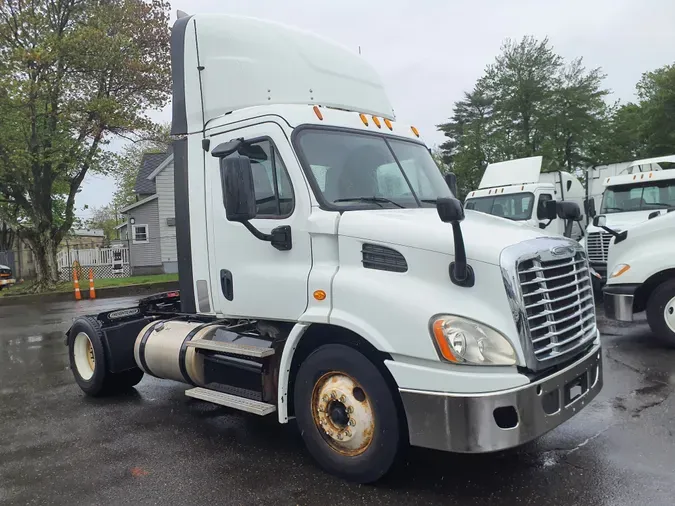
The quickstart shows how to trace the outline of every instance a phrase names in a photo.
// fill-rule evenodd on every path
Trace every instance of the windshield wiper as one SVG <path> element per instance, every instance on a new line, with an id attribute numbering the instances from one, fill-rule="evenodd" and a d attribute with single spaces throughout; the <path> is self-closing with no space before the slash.
<path id="1" fill-rule="evenodd" d="M 404 206 L 387 198 L 381 197 L 367 197 L 357 197 L 343 198 L 332 200 L 336 203 L 341 202 L 357 201 L 366 202 L 370 202 L 378 204 L 380 207 L 384 207 L 381 203 L 388 203 L 398 207 L 399 208 L 405 208 Z"/>

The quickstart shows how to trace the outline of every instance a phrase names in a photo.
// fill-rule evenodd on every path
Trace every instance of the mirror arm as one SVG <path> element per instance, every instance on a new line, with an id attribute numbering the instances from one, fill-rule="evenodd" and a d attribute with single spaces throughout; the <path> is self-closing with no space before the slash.
<path id="1" fill-rule="evenodd" d="M 250 231 L 253 236 L 262 241 L 270 242 L 272 246 L 281 251 L 287 251 L 292 249 L 292 240 L 291 227 L 287 225 L 277 227 L 273 229 L 271 234 L 266 234 L 260 231 L 251 224 L 249 220 L 240 222 Z"/>
<path id="2" fill-rule="evenodd" d="M 472 287 L 475 282 L 475 277 L 473 269 L 467 262 L 465 247 L 460 222 L 451 222 L 455 247 L 455 261 L 450 263 L 449 270 L 450 278 L 453 283 L 459 286 L 466 287 Z"/>
<path id="3" fill-rule="evenodd" d="M 253 236 L 262 241 L 271 242 L 272 240 L 272 235 L 263 233 L 256 228 L 248 221 L 242 221 L 241 223 L 250 231 Z"/>

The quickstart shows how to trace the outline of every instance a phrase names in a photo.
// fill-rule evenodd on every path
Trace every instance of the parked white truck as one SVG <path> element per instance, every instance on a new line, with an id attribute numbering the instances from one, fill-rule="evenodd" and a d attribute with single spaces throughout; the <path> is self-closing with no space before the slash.
<path id="1" fill-rule="evenodd" d="M 598 216 L 595 221 L 596 227 L 605 227 L 605 232 L 616 236 L 609 249 L 608 264 L 608 279 L 604 289 L 604 301 L 607 317 L 621 321 L 632 321 L 635 313 L 646 311 L 647 320 L 654 335 L 675 347 L 675 212 L 670 212 L 631 227 L 619 234 L 607 226 L 605 216 Z"/>
<path id="2" fill-rule="evenodd" d="M 519 445 L 537 437 L 575 415 L 597 395 L 602 385 L 601 349 L 585 252 L 575 241 L 475 212 L 463 212 L 414 127 L 397 121 L 377 75 L 361 57 L 320 37 L 265 21 L 222 15 L 182 16 L 172 28 L 173 120 L 177 231 L 180 293 L 161 294 L 141 301 L 139 305 L 76 319 L 66 336 L 74 379 L 86 394 L 97 396 L 133 387 L 146 374 L 187 383 L 190 397 L 261 415 L 276 414 L 280 423 L 296 420 L 310 453 L 328 471 L 357 482 L 371 482 L 384 475 L 407 444 L 458 452 L 490 452 Z"/>
<path id="3" fill-rule="evenodd" d="M 650 216 L 665 213 L 668 209 L 675 208 L 675 170 L 670 169 L 664 170 L 660 164 L 675 163 L 675 155 L 672 155 L 592 168 L 588 173 L 586 213 L 592 217 L 596 214 L 597 202 L 600 201 L 598 215 L 604 215 L 608 227 L 618 232 L 647 221 Z M 600 285 L 604 283 L 607 277 L 608 254 L 612 235 L 591 223 L 587 228 L 586 239 L 586 248 L 591 267 L 601 275 Z"/>
<path id="4" fill-rule="evenodd" d="M 565 202 L 572 203 L 579 210 L 584 206 L 584 188 L 576 177 L 568 172 L 560 171 L 542 173 L 542 156 L 536 156 L 488 164 L 483 175 L 478 189 L 469 193 L 465 200 L 465 208 L 470 209 L 524 223 L 536 228 L 541 228 L 553 234 L 566 235 L 578 241 L 583 235 L 583 228 L 580 214 L 570 217 L 564 215 L 561 206 L 555 204 Z"/>

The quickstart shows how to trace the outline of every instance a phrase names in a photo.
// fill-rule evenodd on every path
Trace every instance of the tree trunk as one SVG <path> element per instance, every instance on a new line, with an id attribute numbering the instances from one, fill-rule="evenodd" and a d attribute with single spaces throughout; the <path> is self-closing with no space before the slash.
<path id="1" fill-rule="evenodd" d="M 37 276 L 36 291 L 44 291 L 50 289 L 58 282 L 59 278 L 56 255 L 57 249 L 57 245 L 52 237 L 49 233 L 37 232 L 29 237 L 27 239 L 33 251 Z"/>

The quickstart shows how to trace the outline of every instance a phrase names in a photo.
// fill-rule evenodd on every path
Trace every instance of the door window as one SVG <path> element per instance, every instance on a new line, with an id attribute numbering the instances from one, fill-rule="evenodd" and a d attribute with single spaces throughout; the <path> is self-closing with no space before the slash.
<path id="1" fill-rule="evenodd" d="M 537 209 L 537 217 L 540 221 L 546 219 L 546 202 L 553 200 L 552 194 L 541 194 L 539 198 Z"/>
<path id="2" fill-rule="evenodd" d="M 289 175 L 278 151 L 270 140 L 262 140 L 249 145 L 261 148 L 246 150 L 251 162 L 256 202 L 256 218 L 283 218 L 291 215 L 294 208 L 294 197 Z"/>

